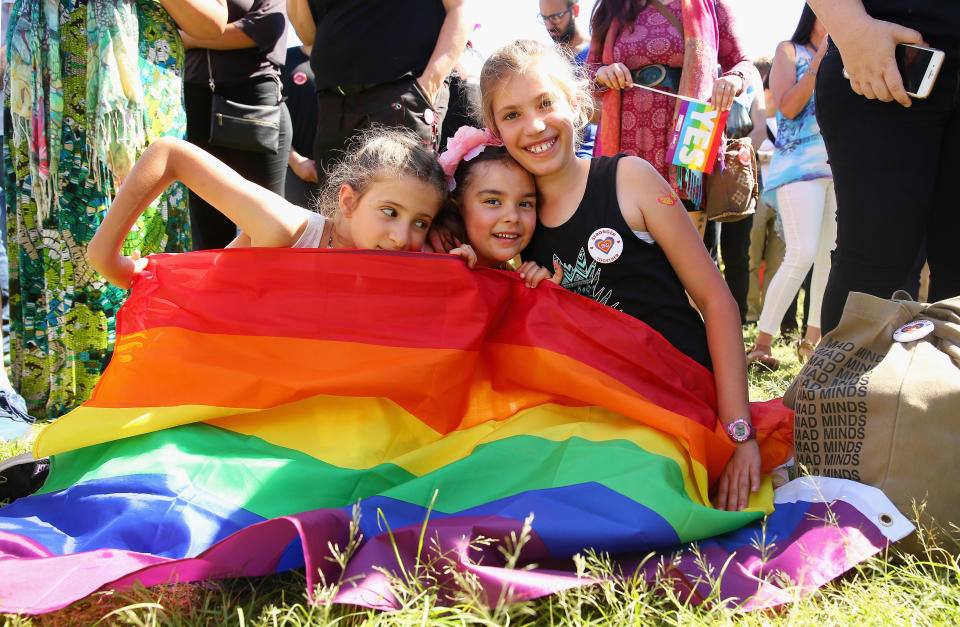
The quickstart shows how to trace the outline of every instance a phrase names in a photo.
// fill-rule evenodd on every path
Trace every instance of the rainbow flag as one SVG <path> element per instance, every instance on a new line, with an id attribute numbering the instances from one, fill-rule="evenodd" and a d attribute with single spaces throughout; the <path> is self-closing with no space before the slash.
<path id="1" fill-rule="evenodd" d="M 48 426 L 36 440 L 34 455 L 51 457 L 51 472 L 41 491 L 0 509 L 0 611 L 36 613 L 54 610 L 103 588 L 272 573 L 306 566 L 308 585 L 344 579 L 337 600 L 388 609 L 397 603 L 386 572 L 412 572 L 411 564 L 432 550 L 474 577 L 493 598 L 525 599 L 588 582 L 574 571 L 570 557 L 589 549 L 621 556 L 624 567 L 652 571 L 652 561 L 631 560 L 650 551 L 681 552 L 671 563 L 692 595 L 698 595 L 700 562 L 681 546 L 695 540 L 724 578 L 725 599 L 760 607 L 793 598 L 758 573 L 771 562 L 801 587 L 817 586 L 909 531 L 902 517 L 884 528 L 870 521 L 887 505 L 881 495 L 870 502 L 850 481 L 776 494 L 767 478 L 746 512 L 717 511 L 709 503 L 710 489 L 733 449 L 717 426 L 712 375 L 643 323 L 551 284 L 528 290 L 513 273 L 467 269 L 459 259 L 438 255 L 353 251 L 233 250 L 152 256 L 119 316 L 115 356 L 88 403 Z M 766 472 L 792 455 L 792 414 L 777 401 L 753 406 Z M 480 536 L 499 541 L 519 532 L 532 513 L 528 539 L 519 556 L 529 570 L 506 568 L 498 551 L 470 544 Z M 329 559 L 332 546 L 347 547 L 355 518 L 363 538 L 344 571 Z M 826 528 L 824 508 L 841 507 L 840 525 Z M 753 545 L 766 514 L 765 548 L 761 558 Z M 854 506 L 845 505 L 845 493 L 859 494 Z"/>

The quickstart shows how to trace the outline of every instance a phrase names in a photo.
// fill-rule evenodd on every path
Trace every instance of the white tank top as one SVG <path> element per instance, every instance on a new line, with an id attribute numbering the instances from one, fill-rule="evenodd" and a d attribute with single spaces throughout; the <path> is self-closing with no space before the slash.
<path id="1" fill-rule="evenodd" d="M 327 219 L 319 213 L 309 212 L 307 222 L 301 235 L 291 248 L 321 248 L 325 247 L 321 242 L 324 229 Z"/>

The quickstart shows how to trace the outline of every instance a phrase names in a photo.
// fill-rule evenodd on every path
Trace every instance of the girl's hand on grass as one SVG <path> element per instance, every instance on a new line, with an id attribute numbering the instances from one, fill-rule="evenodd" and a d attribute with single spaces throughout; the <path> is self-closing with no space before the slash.
<path id="1" fill-rule="evenodd" d="M 757 440 L 753 439 L 736 445 L 736 449 L 721 474 L 717 487 L 715 506 L 719 509 L 730 511 L 738 511 L 747 507 L 750 493 L 758 491 L 760 483 L 761 457 Z"/>

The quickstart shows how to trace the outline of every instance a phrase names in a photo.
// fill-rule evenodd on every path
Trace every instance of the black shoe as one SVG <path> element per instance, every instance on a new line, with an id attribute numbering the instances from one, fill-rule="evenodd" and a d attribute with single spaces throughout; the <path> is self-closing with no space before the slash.
<path id="1" fill-rule="evenodd" d="M 49 473 L 50 467 L 49 458 L 34 459 L 32 454 L 28 452 L 0 462 L 0 506 L 9 504 L 17 499 L 34 493 L 42 487 Z"/>

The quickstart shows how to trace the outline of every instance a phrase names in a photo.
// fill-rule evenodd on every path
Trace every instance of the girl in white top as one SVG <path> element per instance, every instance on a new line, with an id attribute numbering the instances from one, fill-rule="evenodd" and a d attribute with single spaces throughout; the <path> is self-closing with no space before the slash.
<path id="1" fill-rule="evenodd" d="M 229 246 L 343 248 L 421 251 L 433 220 L 447 196 L 447 183 L 435 155 L 422 147 L 418 139 L 405 131 L 379 128 L 366 133 L 330 174 L 320 199 L 320 213 L 310 212 L 247 180 L 213 156 L 185 141 L 163 137 L 144 151 L 118 191 L 100 227 L 88 246 L 87 255 L 94 268 L 113 284 L 128 289 L 135 274 L 147 265 L 135 250 L 130 256 L 122 254 L 123 240 L 148 204 L 173 182 L 181 181 L 232 220 L 242 232 Z"/>

